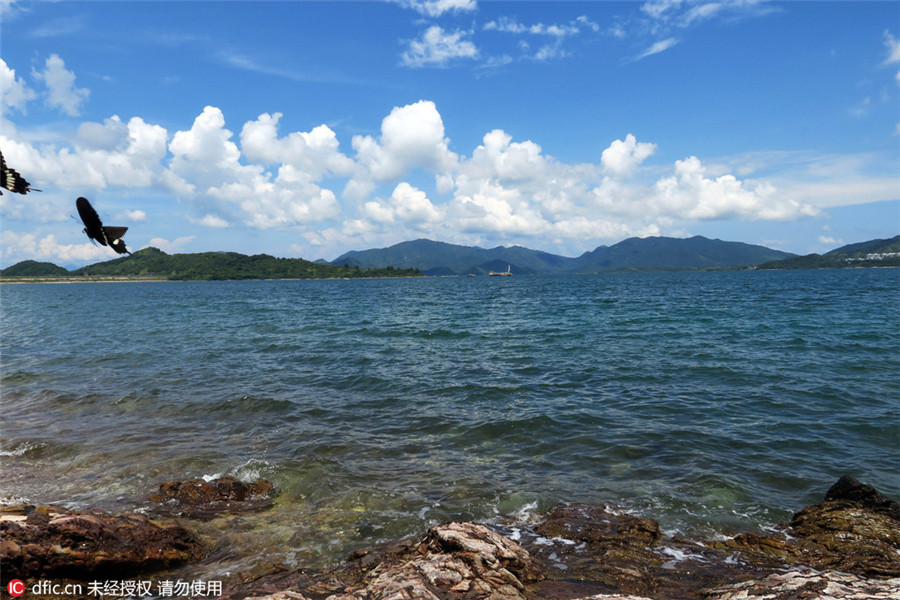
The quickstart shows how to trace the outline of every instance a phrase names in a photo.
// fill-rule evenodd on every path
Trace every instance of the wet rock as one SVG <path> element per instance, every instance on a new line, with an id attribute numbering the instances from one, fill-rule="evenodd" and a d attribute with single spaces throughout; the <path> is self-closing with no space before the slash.
<path id="1" fill-rule="evenodd" d="M 51 577 L 77 579 L 91 579 L 156 571 L 176 566 L 198 559 L 204 552 L 204 545 L 189 532 L 180 526 L 159 524 L 142 515 L 128 514 L 115 516 L 99 513 L 61 511 L 58 507 L 27 507 L 19 514 L 6 513 L 0 517 L 0 562 L 3 583 L 13 578 Z"/>
<path id="2" fill-rule="evenodd" d="M 790 522 L 781 526 L 786 536 L 742 534 L 730 540 L 713 544 L 719 548 L 726 548 L 740 551 L 743 558 L 756 564 L 781 565 L 801 565 L 824 571 L 833 570 L 874 577 L 900 577 L 900 520 L 894 516 L 898 511 L 897 503 L 884 496 L 871 487 L 845 476 L 829 490 L 823 502 L 807 507 L 795 514 Z"/>
<path id="3" fill-rule="evenodd" d="M 231 476 L 207 481 L 199 478 L 187 481 L 172 481 L 161 484 L 158 492 L 151 495 L 150 500 L 178 515 L 201 520 L 208 520 L 223 512 L 245 512 L 265 510 L 271 506 L 275 490 L 273 484 L 263 479 L 250 483 L 244 483 Z"/>

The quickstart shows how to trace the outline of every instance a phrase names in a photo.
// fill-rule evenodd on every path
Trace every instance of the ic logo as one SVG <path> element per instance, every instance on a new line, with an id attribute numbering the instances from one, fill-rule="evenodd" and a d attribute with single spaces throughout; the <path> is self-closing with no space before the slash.
<path id="1" fill-rule="evenodd" d="M 16 597 L 20 596 L 24 593 L 25 589 L 25 585 L 23 581 L 16 579 L 12 579 L 8 584 L 7 588 L 10 595 Z"/>

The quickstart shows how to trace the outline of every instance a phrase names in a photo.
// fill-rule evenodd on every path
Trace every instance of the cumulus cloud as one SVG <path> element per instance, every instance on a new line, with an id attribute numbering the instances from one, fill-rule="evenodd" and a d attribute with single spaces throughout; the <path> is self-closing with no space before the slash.
<path id="1" fill-rule="evenodd" d="M 647 158 L 654 153 L 657 144 L 647 143 L 638 143 L 634 135 L 628 134 L 625 140 L 616 140 L 601 154 L 601 166 L 604 172 L 612 176 L 620 178 L 628 176 Z"/>
<path id="2" fill-rule="evenodd" d="M 22 114 L 26 114 L 26 104 L 31 100 L 37 97 L 36 92 L 27 86 L 26 82 L 16 76 L 15 70 L 10 68 L 4 60 L 0 57 L 0 103 L 4 114 L 13 110 L 16 110 Z"/>
<path id="3" fill-rule="evenodd" d="M 48 234 L 41 237 L 36 233 L 20 233 L 4 229 L 0 235 L 2 242 L 0 249 L 4 263 L 11 264 L 25 259 L 67 262 L 83 262 L 100 260 L 106 258 L 110 258 L 108 248 L 94 245 L 88 242 L 76 244 L 60 243 L 54 234 Z"/>
<path id="4" fill-rule="evenodd" d="M 415 168 L 424 168 L 436 173 L 444 173 L 454 169 L 458 161 L 457 155 L 449 150 L 449 141 L 446 137 L 442 118 L 433 102 L 425 100 L 401 107 L 396 107 L 382 120 L 380 140 L 369 136 L 354 136 L 351 143 L 357 153 L 356 160 L 365 170 L 365 176 L 381 181 L 394 180 Z"/>
<path id="5" fill-rule="evenodd" d="M 433 25 L 424 32 L 420 38 L 410 41 L 407 50 L 402 54 L 401 59 L 402 64 L 409 67 L 443 66 L 455 59 L 473 59 L 479 56 L 478 50 L 474 43 L 466 39 L 470 34 L 464 31 L 446 32 L 441 26 Z"/>
<path id="6" fill-rule="evenodd" d="M 285 165 L 289 165 L 298 172 L 306 173 L 311 180 L 316 180 L 327 174 L 344 175 L 351 173 L 355 167 L 353 161 L 339 151 L 339 144 L 335 132 L 325 125 L 320 125 L 307 132 L 294 132 L 283 138 L 278 138 L 278 123 L 283 113 L 268 114 L 264 112 L 256 120 L 245 123 L 240 134 L 241 149 L 248 160 L 269 164 L 279 163 Z"/>
<path id="7" fill-rule="evenodd" d="M 766 182 L 749 185 L 730 174 L 722 175 L 714 179 L 706 176 L 706 169 L 697 157 L 692 156 L 675 162 L 675 175 L 658 180 L 655 186 L 654 203 L 659 211 L 686 219 L 699 219 L 703 220 L 733 218 L 742 218 L 752 220 L 787 220 L 818 214 L 818 210 L 811 206 L 789 199 L 780 198 L 774 186 Z"/>
<path id="8" fill-rule="evenodd" d="M 440 222 L 443 217 L 443 213 L 435 207 L 424 192 L 405 182 L 401 182 L 395 188 L 390 198 L 386 201 L 370 201 L 365 204 L 363 210 L 364 215 L 377 222 L 384 223 L 394 223 L 399 222 L 409 227 L 420 228 Z"/>
<path id="9" fill-rule="evenodd" d="M 65 68 L 65 63 L 57 54 L 53 54 L 46 59 L 43 71 L 33 71 L 33 76 L 43 82 L 47 88 L 47 93 L 45 99 L 47 106 L 60 109 L 64 113 L 73 117 L 81 114 L 82 104 L 86 102 L 90 94 L 90 89 L 75 87 L 75 74 Z"/>

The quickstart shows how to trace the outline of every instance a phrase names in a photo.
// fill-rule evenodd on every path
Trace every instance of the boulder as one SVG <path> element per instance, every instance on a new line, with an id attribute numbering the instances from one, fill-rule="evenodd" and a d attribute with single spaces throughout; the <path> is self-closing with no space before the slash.
<path id="1" fill-rule="evenodd" d="M 786 564 L 807 566 L 822 571 L 835 570 L 853 574 L 874 577 L 900 577 L 900 511 L 896 502 L 850 477 L 842 477 L 827 493 L 822 502 L 805 508 L 795 514 L 790 522 L 780 526 L 785 535 L 741 534 L 730 540 L 713 544 L 717 548 L 737 550 L 745 560 L 774 567 Z"/>
<path id="2" fill-rule="evenodd" d="M 151 495 L 149 499 L 160 507 L 181 516 L 202 520 L 208 520 L 223 512 L 243 512 L 264 510 L 271 507 L 275 489 L 273 484 L 263 479 L 250 483 L 244 483 L 232 477 L 224 477 L 208 481 L 200 478 L 187 481 L 172 481 L 161 484 L 158 492 Z"/>
<path id="3" fill-rule="evenodd" d="M 18 512 L 5 512 L 0 518 L 0 561 L 4 585 L 11 579 L 45 578 L 92 579 L 124 576 L 161 570 L 174 567 L 200 558 L 205 550 L 203 543 L 187 530 L 175 524 L 161 524 L 139 514 L 110 515 L 98 512 L 75 512 L 53 507 L 21 506 Z"/>

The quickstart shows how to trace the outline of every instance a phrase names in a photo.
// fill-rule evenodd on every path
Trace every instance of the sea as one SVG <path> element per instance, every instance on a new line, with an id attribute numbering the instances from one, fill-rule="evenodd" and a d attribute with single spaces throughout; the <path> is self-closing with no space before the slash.
<path id="1" fill-rule="evenodd" d="M 900 499 L 900 268 L 791 271 L 727 271 L 495 277 L 435 277 L 386 279 L 22 284 L 0 286 L 2 386 L 0 409 L 0 498 L 3 503 L 59 504 L 71 509 L 153 512 L 149 497 L 164 481 L 233 476 L 248 482 L 262 477 L 274 483 L 278 492 L 270 509 L 190 525 L 211 542 L 217 558 L 204 565 L 208 578 L 274 560 L 290 566 L 328 567 L 359 546 L 425 532 L 430 525 L 455 520 L 525 522 L 563 503 L 593 503 L 658 520 L 665 534 L 705 540 L 772 528 L 803 507 L 818 502 L 841 475 L 849 474 Z"/>

